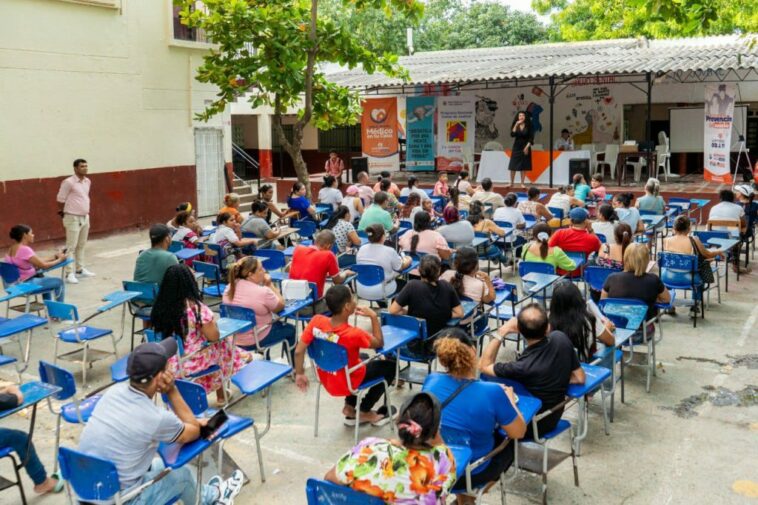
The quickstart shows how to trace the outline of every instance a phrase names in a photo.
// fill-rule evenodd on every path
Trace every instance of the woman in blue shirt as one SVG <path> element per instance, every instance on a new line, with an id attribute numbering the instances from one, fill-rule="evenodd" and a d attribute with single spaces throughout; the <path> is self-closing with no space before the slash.
<path id="1" fill-rule="evenodd" d="M 613 206 L 619 219 L 619 221 L 628 224 L 634 233 L 642 233 L 645 229 L 644 224 L 641 219 L 641 216 L 637 208 L 630 206 L 635 196 L 631 193 L 628 192 L 616 194 L 613 200 Z"/>
<path id="2" fill-rule="evenodd" d="M 638 199 L 636 203 L 636 206 L 639 210 L 652 212 L 657 215 L 661 215 L 664 214 L 666 204 L 664 200 L 660 195 L 660 181 L 654 178 L 649 178 L 645 186 L 645 190 L 646 194 Z"/>
<path id="3" fill-rule="evenodd" d="M 512 388 L 490 382 L 484 382 L 477 379 L 477 356 L 475 344 L 464 330 L 452 328 L 435 341 L 435 349 L 438 360 L 449 373 L 431 373 L 424 382 L 423 391 L 433 393 L 442 403 L 442 431 L 444 439 L 446 428 L 466 433 L 470 436 L 471 462 L 480 459 L 504 441 L 497 428 L 502 428 L 510 439 L 521 439 L 526 431 L 526 425 L 516 405 Z M 513 444 L 509 444 L 489 461 L 473 471 L 471 478 L 472 488 L 491 487 L 510 466 L 513 461 Z M 465 476 L 454 484 L 454 490 L 466 490 Z"/>
<path id="4" fill-rule="evenodd" d="M 306 187 L 300 182 L 296 182 L 293 187 L 289 197 L 287 200 L 287 204 L 290 209 L 298 212 L 298 219 L 309 219 L 316 220 L 317 212 L 306 195 Z"/>
<path id="5" fill-rule="evenodd" d="M 587 197 L 591 190 L 590 186 L 587 183 L 583 175 L 579 173 L 574 175 L 572 181 L 574 188 L 574 197 L 586 203 Z"/>

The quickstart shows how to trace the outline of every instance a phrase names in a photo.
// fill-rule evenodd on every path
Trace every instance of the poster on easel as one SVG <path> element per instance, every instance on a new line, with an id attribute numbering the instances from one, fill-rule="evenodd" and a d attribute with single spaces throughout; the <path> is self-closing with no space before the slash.
<path id="1" fill-rule="evenodd" d="M 435 166 L 434 121 L 436 108 L 434 96 L 413 96 L 407 98 L 406 103 L 407 107 L 406 122 L 407 147 L 406 152 L 406 171 L 433 171 Z"/>
<path id="2" fill-rule="evenodd" d="M 361 101 L 363 112 L 361 122 L 362 152 L 364 157 L 368 158 L 369 173 L 374 174 L 384 171 L 396 172 L 399 168 L 398 122 L 397 109 L 397 97 L 388 98 L 371 98 Z"/>
<path id="3" fill-rule="evenodd" d="M 732 125 L 734 120 L 734 108 L 736 92 L 735 84 L 705 84 L 704 131 L 704 177 L 706 181 L 725 183 L 732 183 L 730 159 Z"/>
<path id="4" fill-rule="evenodd" d="M 466 165 L 470 165 L 473 161 L 475 142 L 475 106 L 474 97 L 450 96 L 438 98 L 438 119 L 437 124 L 438 132 L 437 171 L 461 171 Z"/>

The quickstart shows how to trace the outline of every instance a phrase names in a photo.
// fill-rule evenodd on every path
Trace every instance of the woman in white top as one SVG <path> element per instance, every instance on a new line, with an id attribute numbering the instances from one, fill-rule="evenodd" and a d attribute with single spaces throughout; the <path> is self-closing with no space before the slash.
<path id="1" fill-rule="evenodd" d="M 460 172 L 457 180 L 454 186 L 460 193 L 460 195 L 465 195 L 472 196 L 474 193 L 474 189 L 469 179 L 469 173 L 465 170 Z"/>
<path id="2" fill-rule="evenodd" d="M 222 212 L 217 217 L 217 228 L 215 232 L 209 236 L 208 242 L 212 244 L 221 245 L 229 244 L 242 249 L 244 254 L 254 254 L 254 248 L 247 246 L 254 246 L 257 239 L 247 238 L 239 238 L 230 225 L 233 219 L 232 215 L 227 212 Z"/>
<path id="3" fill-rule="evenodd" d="M 341 268 L 345 268 L 355 263 L 355 254 L 343 254 L 353 247 L 360 246 L 361 240 L 357 233 L 351 220 L 349 211 L 346 206 L 341 205 L 329 220 L 325 228 L 331 229 L 335 236 L 335 242 L 339 251 L 338 261 Z"/>
<path id="4" fill-rule="evenodd" d="M 598 220 L 592 223 L 592 227 L 593 231 L 596 235 L 605 237 L 605 243 L 611 245 L 616 243 L 615 239 L 614 230 L 615 224 L 619 219 L 611 204 L 603 204 L 598 209 Z"/>
<path id="5" fill-rule="evenodd" d="M 567 218 L 569 212 L 572 207 L 584 207 L 584 202 L 574 197 L 574 190 L 573 186 L 559 186 L 556 193 L 553 194 L 547 205 L 548 209 L 551 207 L 561 209 L 563 212 L 563 218 Z"/>
<path id="6" fill-rule="evenodd" d="M 334 176 L 328 175 L 323 178 L 323 185 L 319 192 L 318 197 L 319 202 L 323 204 L 328 204 L 332 205 L 333 210 L 336 210 L 338 206 L 342 203 L 343 198 L 342 194 L 338 188 L 338 181 Z"/>
<path id="7" fill-rule="evenodd" d="M 346 206 L 350 214 L 351 220 L 353 223 L 357 223 L 360 219 L 364 210 L 364 207 L 361 199 L 359 196 L 359 190 L 357 186 L 351 185 L 346 190 L 346 195 L 342 201 L 342 205 Z"/>
<path id="8" fill-rule="evenodd" d="M 413 259 L 409 256 L 402 257 L 391 247 L 384 245 L 385 231 L 381 224 L 371 224 L 365 230 L 370 243 L 361 247 L 356 258 L 356 263 L 381 266 L 384 271 L 384 283 L 371 286 L 366 286 L 357 281 L 357 293 L 359 297 L 370 300 L 380 300 L 395 293 L 397 289 L 396 279 L 398 272 L 408 267 Z"/>
<path id="9" fill-rule="evenodd" d="M 408 197 L 412 193 L 418 194 L 421 200 L 426 200 L 430 198 L 428 194 L 423 190 L 417 187 L 418 179 L 414 176 L 409 176 L 407 183 L 407 187 L 401 190 L 401 197 Z"/>
<path id="10" fill-rule="evenodd" d="M 453 269 L 448 270 L 441 275 L 440 279 L 449 282 L 456 291 L 459 297 L 465 297 L 476 302 L 488 303 L 494 300 L 496 295 L 494 287 L 488 274 L 479 270 L 479 259 L 477 251 L 471 247 L 461 247 L 456 252 Z M 487 318 L 481 318 L 477 326 L 483 326 L 488 324 Z M 462 325 L 470 323 L 470 318 L 461 322 Z"/>
<path id="11" fill-rule="evenodd" d="M 511 192 L 507 194 L 504 199 L 505 207 L 501 207 L 495 210 L 493 215 L 493 219 L 496 223 L 503 222 L 510 223 L 513 230 L 523 230 L 526 226 L 526 221 L 521 211 L 517 208 L 518 198 L 516 194 Z M 512 234 L 505 240 L 508 242 L 512 242 L 516 240 L 516 234 Z"/>

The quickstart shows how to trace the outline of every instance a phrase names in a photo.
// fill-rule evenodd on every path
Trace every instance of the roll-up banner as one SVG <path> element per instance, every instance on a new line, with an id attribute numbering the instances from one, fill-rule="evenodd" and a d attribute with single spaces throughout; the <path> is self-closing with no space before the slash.
<path id="1" fill-rule="evenodd" d="M 473 163 L 473 159 L 475 140 L 475 110 L 474 97 L 449 96 L 438 98 L 438 146 L 437 171 L 459 171 L 467 164 Z"/>
<path id="2" fill-rule="evenodd" d="M 363 110 L 361 123 L 362 147 L 363 156 L 368 158 L 368 164 L 369 172 L 373 174 L 386 170 L 391 172 L 399 170 L 399 158 L 397 122 L 397 100 L 395 96 L 388 98 L 374 98 L 364 99 L 361 103 Z"/>
<path id="3" fill-rule="evenodd" d="M 732 183 L 732 177 L 730 163 L 731 135 L 734 118 L 734 108 L 736 92 L 735 84 L 705 84 L 704 164 L 704 177 L 706 181 L 710 181 L 726 183 Z"/>
<path id="4" fill-rule="evenodd" d="M 435 96 L 413 96 L 406 99 L 406 131 L 407 139 L 406 162 L 406 171 L 425 171 L 434 170 L 435 147 L 434 136 Z"/>

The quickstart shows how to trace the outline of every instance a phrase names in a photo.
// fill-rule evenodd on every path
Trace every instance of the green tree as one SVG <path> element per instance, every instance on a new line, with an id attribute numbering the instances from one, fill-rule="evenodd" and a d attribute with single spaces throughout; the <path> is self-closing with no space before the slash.
<path id="1" fill-rule="evenodd" d="M 196 76 L 199 81 L 214 84 L 219 90 L 217 97 L 198 118 L 204 120 L 223 111 L 229 103 L 247 94 L 252 107 L 271 106 L 274 110 L 274 128 L 282 146 L 291 157 L 299 180 L 310 190 L 307 169 L 301 153 L 304 127 L 310 123 L 321 129 L 356 123 L 361 111 L 358 93 L 327 81 L 322 70 L 324 64 L 333 63 L 350 68 L 360 66 L 368 73 L 379 71 L 391 76 L 405 76 L 394 55 L 371 50 L 342 22 L 320 14 L 318 0 L 204 0 L 204 9 L 195 9 L 195 0 L 182 0 L 181 20 L 188 26 L 201 29 L 216 46 L 205 56 Z M 380 10 L 401 13 L 414 22 L 423 13 L 423 6 L 415 0 L 345 0 L 344 5 L 361 11 Z M 282 114 L 289 110 L 297 110 L 297 116 L 291 141 L 286 138 L 282 126 Z"/>
<path id="2" fill-rule="evenodd" d="M 541 14 L 551 14 L 552 23 L 551 38 L 561 40 L 591 40 L 645 36 L 651 38 L 668 38 L 742 33 L 753 31 L 758 24 L 758 6 L 755 0 L 572 0 L 533 0 L 532 5 Z"/>

